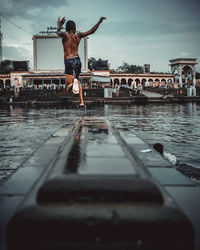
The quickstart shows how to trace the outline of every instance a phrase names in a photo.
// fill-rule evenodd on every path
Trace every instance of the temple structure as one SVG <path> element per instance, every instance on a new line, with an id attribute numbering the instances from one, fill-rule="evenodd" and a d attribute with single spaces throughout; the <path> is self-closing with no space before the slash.
<path id="1" fill-rule="evenodd" d="M 175 82 L 179 83 L 180 87 L 183 87 L 183 83 L 184 84 L 188 83 L 188 80 L 192 81 L 193 86 L 197 85 L 196 84 L 195 73 L 195 66 L 197 63 L 197 59 L 195 58 L 176 58 L 178 59 L 174 59 L 170 60 L 171 71 L 176 77 L 175 78 Z"/>

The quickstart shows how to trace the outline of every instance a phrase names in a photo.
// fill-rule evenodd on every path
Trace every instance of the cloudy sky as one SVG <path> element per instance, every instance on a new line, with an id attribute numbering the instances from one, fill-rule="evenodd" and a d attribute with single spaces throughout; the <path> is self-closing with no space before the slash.
<path id="1" fill-rule="evenodd" d="M 96 33 L 90 36 L 88 42 L 88 56 L 108 60 L 112 68 L 116 68 L 124 62 L 131 64 L 142 65 L 147 63 L 151 64 L 151 71 L 161 71 L 166 72 L 170 71 L 169 64 L 169 60 L 181 57 L 197 58 L 200 64 L 200 0 L 96 0 L 5 0 L 7 1 L 0 0 L 0 9 L 3 38 L 3 59 L 20 60 L 29 60 L 32 66 L 33 62 L 32 41 L 32 36 L 36 34 L 50 26 L 56 26 L 58 16 L 64 17 L 76 21 L 78 31 L 88 31 L 98 20 L 102 16 L 107 17 L 106 21 L 102 23 Z M 200 72 L 200 65 L 195 68 Z"/>

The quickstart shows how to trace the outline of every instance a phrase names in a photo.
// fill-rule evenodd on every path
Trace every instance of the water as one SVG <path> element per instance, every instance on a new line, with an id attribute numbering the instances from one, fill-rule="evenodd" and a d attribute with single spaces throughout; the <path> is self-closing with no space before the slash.
<path id="1" fill-rule="evenodd" d="M 200 156 L 199 152 L 200 144 L 200 105 L 195 103 L 188 103 L 184 105 L 180 104 L 166 104 L 162 105 L 156 104 L 148 105 L 144 106 L 140 105 L 126 106 L 108 105 L 92 107 L 88 107 L 86 111 L 76 109 L 48 108 L 39 109 L 14 107 L 0 109 L 0 182 L 7 179 L 12 173 L 26 158 L 58 129 L 67 124 L 72 125 L 82 116 L 106 116 L 114 125 L 117 129 L 122 130 L 128 129 L 137 135 L 152 147 L 153 143 L 162 143 L 166 151 L 175 155 L 179 161 L 186 163 L 200 169 Z"/>

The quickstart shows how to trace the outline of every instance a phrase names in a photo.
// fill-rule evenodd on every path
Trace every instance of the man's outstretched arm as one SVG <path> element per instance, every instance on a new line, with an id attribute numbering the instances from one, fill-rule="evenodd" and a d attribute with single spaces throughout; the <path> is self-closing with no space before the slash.
<path id="1" fill-rule="evenodd" d="M 61 37 L 66 33 L 62 32 L 61 31 L 62 27 L 66 20 L 64 16 L 61 21 L 59 23 L 57 30 L 57 35 Z"/>
<path id="2" fill-rule="evenodd" d="M 100 24 L 101 24 L 104 19 L 107 19 L 105 17 L 101 17 L 95 26 L 92 27 L 89 31 L 85 32 L 81 32 L 77 34 L 78 36 L 82 38 L 83 37 L 87 36 L 94 33 L 98 28 Z"/>

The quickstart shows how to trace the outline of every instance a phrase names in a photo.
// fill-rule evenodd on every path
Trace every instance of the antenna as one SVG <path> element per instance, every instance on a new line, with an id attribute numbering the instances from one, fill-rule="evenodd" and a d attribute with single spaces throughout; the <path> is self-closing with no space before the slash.
<path id="1" fill-rule="evenodd" d="M 2 61 L 2 45 L 3 35 L 1 31 L 1 15 L 0 18 L 0 64 Z"/>

